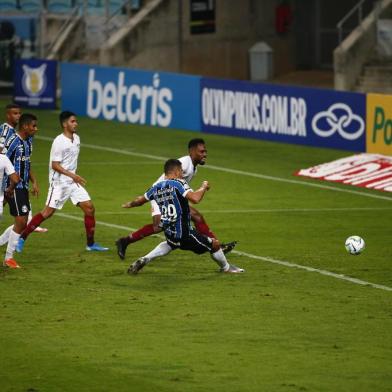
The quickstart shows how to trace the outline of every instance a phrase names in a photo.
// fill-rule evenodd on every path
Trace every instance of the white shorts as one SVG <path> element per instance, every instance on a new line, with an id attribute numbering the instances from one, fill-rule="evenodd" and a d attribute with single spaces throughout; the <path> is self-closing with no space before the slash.
<path id="1" fill-rule="evenodd" d="M 52 208 L 56 209 L 61 210 L 63 206 L 68 199 L 71 199 L 72 203 L 76 205 L 81 202 L 83 202 L 91 200 L 90 196 L 82 185 L 74 183 L 58 184 L 52 184 L 49 189 L 46 205 Z"/>
<path id="2" fill-rule="evenodd" d="M 156 200 L 151 200 L 151 216 L 161 215 L 161 212 L 158 205 L 155 201 Z"/>

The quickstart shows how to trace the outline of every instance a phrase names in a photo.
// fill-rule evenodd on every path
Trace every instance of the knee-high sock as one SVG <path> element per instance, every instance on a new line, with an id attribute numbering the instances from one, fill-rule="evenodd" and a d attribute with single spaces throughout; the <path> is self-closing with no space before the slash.
<path id="1" fill-rule="evenodd" d="M 136 231 L 132 233 L 128 236 L 123 238 L 127 243 L 127 244 L 139 241 L 140 240 L 155 233 L 153 224 L 147 224 L 141 228 Z"/>
<path id="2" fill-rule="evenodd" d="M 216 238 L 215 234 L 211 231 L 207 223 L 203 220 L 204 221 L 195 223 L 196 230 L 200 233 L 211 238 L 217 239 Z"/>
<path id="3" fill-rule="evenodd" d="M 227 271 L 228 270 L 230 266 L 221 248 L 219 250 L 211 254 L 212 259 L 225 271 Z"/>
<path id="4" fill-rule="evenodd" d="M 12 258 L 15 251 L 16 246 L 20 236 L 21 235 L 13 231 L 12 229 L 9 236 L 9 240 L 8 242 L 6 251 L 5 260 Z"/>
<path id="5" fill-rule="evenodd" d="M 90 246 L 94 244 L 95 224 L 96 224 L 94 215 L 92 216 L 85 215 L 84 220 L 85 227 L 87 240 L 87 245 Z"/>
<path id="6" fill-rule="evenodd" d="M 42 223 L 45 219 L 41 213 L 39 213 L 34 216 L 24 230 L 21 235 L 22 238 L 25 239 Z"/>
<path id="7" fill-rule="evenodd" d="M 13 225 L 12 225 L 5 229 L 5 230 L 0 236 L 0 246 L 2 246 L 6 244 L 8 242 L 10 234 L 13 228 Z"/>
<path id="8" fill-rule="evenodd" d="M 147 263 L 158 257 L 161 257 L 166 255 L 172 251 L 172 249 L 165 240 L 164 242 L 162 242 L 158 245 L 150 252 L 146 255 L 143 257 L 146 259 Z"/>

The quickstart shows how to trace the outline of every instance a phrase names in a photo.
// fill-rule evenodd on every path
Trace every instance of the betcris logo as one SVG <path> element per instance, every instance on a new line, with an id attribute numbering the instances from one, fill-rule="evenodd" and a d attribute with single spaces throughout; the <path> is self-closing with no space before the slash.
<path id="1" fill-rule="evenodd" d="M 365 151 L 365 108 L 366 102 L 364 94 L 350 93 L 345 93 L 329 90 L 290 87 L 276 85 L 208 79 L 202 79 L 201 86 L 201 100 L 202 130 L 208 132 L 263 139 L 268 140 L 317 146 L 337 148 L 359 151 Z"/>
<path id="2" fill-rule="evenodd" d="M 117 119 L 122 122 L 126 121 L 136 124 L 143 124 L 158 125 L 163 127 L 167 127 L 171 124 L 172 116 L 171 102 L 173 101 L 173 93 L 171 89 L 164 87 L 160 89 L 160 78 L 158 73 L 155 73 L 152 78 L 151 85 L 141 85 L 135 84 L 128 86 L 124 84 L 125 76 L 125 72 L 118 72 L 118 81 L 104 84 L 95 78 L 95 70 L 90 68 L 88 76 L 87 109 L 87 115 L 92 118 L 100 118 L 102 115 L 104 119 L 109 120 Z"/>
<path id="3" fill-rule="evenodd" d="M 78 114 L 98 119 L 113 120 L 135 124 L 147 125 L 194 130 L 200 130 L 200 110 L 197 104 L 199 100 L 199 77 L 192 76 L 104 67 L 94 67 L 82 65 L 63 63 L 61 68 L 63 91 L 62 108 L 74 111 Z M 71 83 L 67 82 L 74 79 L 79 81 Z"/>

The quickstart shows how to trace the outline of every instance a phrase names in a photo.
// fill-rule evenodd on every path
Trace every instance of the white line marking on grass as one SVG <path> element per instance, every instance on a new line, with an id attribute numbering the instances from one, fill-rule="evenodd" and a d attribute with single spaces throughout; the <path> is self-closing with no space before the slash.
<path id="1" fill-rule="evenodd" d="M 260 174 L 217 166 L 211 165 L 206 165 L 205 168 L 224 172 L 268 180 L 312 187 L 346 193 L 383 200 L 392 201 L 392 197 L 384 196 L 376 194 L 363 192 L 342 188 L 338 188 L 331 186 L 296 180 Z M 154 155 L 134 152 L 130 151 L 95 145 L 82 143 L 82 147 L 85 147 L 97 150 L 112 152 L 118 154 L 148 158 L 155 160 L 164 161 L 169 158 Z M 53 138 L 42 136 L 34 136 L 38 139 L 52 142 Z"/>
<path id="2" fill-rule="evenodd" d="M 309 212 L 343 212 L 370 211 L 392 211 L 392 208 L 374 207 L 357 207 L 347 208 L 344 207 L 340 208 L 324 208 L 316 209 L 309 208 L 275 209 L 243 209 L 229 210 L 231 209 L 223 210 L 206 210 L 200 209 L 200 213 L 217 214 L 224 214 L 231 213 L 235 214 L 256 213 L 270 213 L 295 212 L 293 213 L 302 212 L 306 213 Z M 136 211 L 127 209 L 123 209 L 123 211 L 99 211 L 98 215 L 150 215 L 149 211 Z M 76 212 L 74 213 L 70 213 L 70 215 L 79 215 L 81 212 Z"/>
<path id="3" fill-rule="evenodd" d="M 156 165 L 160 164 L 158 162 L 144 161 L 138 161 L 132 162 L 126 161 L 122 162 L 116 161 L 106 161 L 94 162 L 84 161 L 86 162 L 82 162 L 78 163 L 78 166 L 83 166 L 87 165 L 96 166 L 100 165 L 101 166 L 107 166 L 118 165 L 125 166 L 132 165 L 130 166 L 143 165 Z M 37 162 L 39 163 L 34 162 L 34 166 L 48 166 L 48 162 L 42 163 L 44 162 Z"/>
<path id="4" fill-rule="evenodd" d="M 258 260 L 266 261 L 271 263 L 293 268 L 301 269 L 310 272 L 315 272 L 324 275 L 347 281 L 364 286 L 368 286 L 388 291 L 392 291 L 392 287 L 372 283 L 355 278 L 354 278 L 341 274 L 334 273 L 326 270 L 319 269 L 285 261 L 273 259 L 269 257 L 264 257 L 251 254 L 244 252 L 237 251 L 233 250 L 232 253 L 243 256 Z"/>
<path id="5" fill-rule="evenodd" d="M 292 263 L 267 257 L 259 256 L 251 254 L 244 252 L 233 250 L 232 253 L 238 255 L 247 257 L 253 259 L 260 260 L 279 265 L 285 266 L 291 268 L 295 268 L 303 270 L 310 272 L 315 272 L 323 275 L 350 282 L 356 284 L 367 286 L 388 291 L 392 291 L 392 287 L 372 283 L 355 278 L 350 277 L 345 275 L 334 273 L 329 271 L 301 265 L 300 264 Z M 129 227 L 110 223 L 101 221 L 96 221 L 96 223 L 108 227 L 115 228 L 125 230 L 129 232 L 137 229 Z M 83 222 L 84 218 L 79 217 L 63 213 L 57 212 L 56 216 Z M 165 238 L 162 235 L 156 234 L 155 235 L 161 238 Z"/>

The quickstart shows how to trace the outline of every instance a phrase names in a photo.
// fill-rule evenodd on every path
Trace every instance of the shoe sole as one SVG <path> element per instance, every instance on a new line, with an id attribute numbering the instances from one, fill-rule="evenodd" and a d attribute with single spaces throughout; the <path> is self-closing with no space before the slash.
<path id="1" fill-rule="evenodd" d="M 122 252 L 122 249 L 120 241 L 116 241 L 115 243 L 117 248 L 117 253 L 120 259 L 123 260 L 125 259 L 125 252 Z"/>
<path id="2" fill-rule="evenodd" d="M 136 275 L 145 265 L 140 262 L 139 264 L 137 260 L 134 265 L 133 263 L 128 269 L 128 274 Z M 143 265 L 140 265 L 141 264 Z"/>

